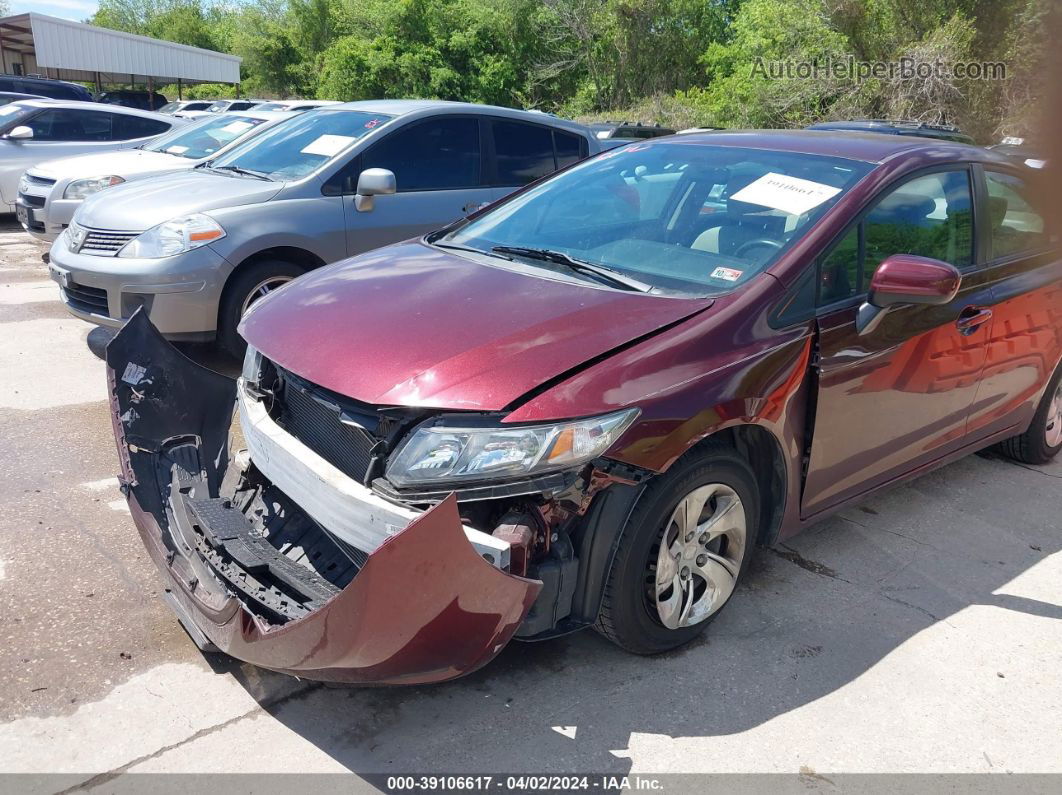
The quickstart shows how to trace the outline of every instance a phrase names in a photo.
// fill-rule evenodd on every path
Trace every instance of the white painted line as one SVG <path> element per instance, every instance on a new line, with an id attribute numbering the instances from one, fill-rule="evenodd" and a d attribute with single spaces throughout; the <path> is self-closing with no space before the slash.
<path id="1" fill-rule="evenodd" d="M 118 481 L 116 477 L 109 477 L 99 480 L 79 484 L 79 487 L 92 491 L 102 491 L 111 488 L 118 488 Z"/>
<path id="2" fill-rule="evenodd" d="M 108 507 L 112 510 L 117 512 L 130 513 L 127 502 L 123 499 L 107 502 Z"/>
<path id="3" fill-rule="evenodd" d="M 5 562 L 0 558 L 0 581 L 5 580 Z"/>
<path id="4" fill-rule="evenodd" d="M 574 740 L 576 735 L 577 730 L 577 726 L 552 726 L 552 730 L 564 736 Z"/>

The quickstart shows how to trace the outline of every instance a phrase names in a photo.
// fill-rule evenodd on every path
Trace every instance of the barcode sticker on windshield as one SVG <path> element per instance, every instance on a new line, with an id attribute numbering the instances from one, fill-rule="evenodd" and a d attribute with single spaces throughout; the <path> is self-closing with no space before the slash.
<path id="1" fill-rule="evenodd" d="M 735 193 L 730 198 L 735 200 L 759 205 L 794 215 L 800 215 L 816 207 L 838 194 L 842 189 L 811 181 L 772 172 L 766 174 Z"/>
<path id="2" fill-rule="evenodd" d="M 185 146 L 177 145 L 166 147 L 165 152 L 175 154 L 182 154 L 187 151 L 189 147 Z"/>
<path id="3" fill-rule="evenodd" d="M 712 278 L 734 282 L 739 280 L 743 274 L 741 270 L 724 267 L 716 267 L 709 276 Z"/>
<path id="4" fill-rule="evenodd" d="M 302 149 L 301 152 L 307 154 L 318 155 L 326 157 L 332 157 L 354 141 L 355 137 L 327 134 L 320 136 Z"/>
<path id="5" fill-rule="evenodd" d="M 229 132 L 234 134 L 238 134 L 254 126 L 250 123 L 245 121 L 235 121 L 225 125 L 222 129 L 222 131 Z"/>

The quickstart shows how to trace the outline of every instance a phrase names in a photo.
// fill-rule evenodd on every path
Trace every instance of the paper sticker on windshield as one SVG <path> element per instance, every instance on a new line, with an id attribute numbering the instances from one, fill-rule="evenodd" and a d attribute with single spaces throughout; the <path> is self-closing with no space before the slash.
<path id="1" fill-rule="evenodd" d="M 229 132 L 235 135 L 243 132 L 254 125 L 245 121 L 234 121 L 224 126 L 221 130 L 225 132 Z"/>
<path id="2" fill-rule="evenodd" d="M 322 156 L 327 157 L 332 157 L 342 150 L 355 140 L 354 137 L 338 135 L 326 134 L 320 136 L 308 145 L 301 149 L 302 153 Z"/>
<path id="3" fill-rule="evenodd" d="M 759 205 L 794 215 L 800 215 L 816 207 L 838 194 L 842 189 L 812 181 L 771 172 L 754 181 L 730 197 L 735 200 Z"/>
<path id="4" fill-rule="evenodd" d="M 711 278 L 734 282 L 738 281 L 743 274 L 743 271 L 736 269 L 724 267 L 718 267 L 710 273 Z"/>
<path id="5" fill-rule="evenodd" d="M 175 154 L 182 154 L 188 150 L 188 146 L 177 145 L 173 145 L 166 148 L 164 152 Z"/>

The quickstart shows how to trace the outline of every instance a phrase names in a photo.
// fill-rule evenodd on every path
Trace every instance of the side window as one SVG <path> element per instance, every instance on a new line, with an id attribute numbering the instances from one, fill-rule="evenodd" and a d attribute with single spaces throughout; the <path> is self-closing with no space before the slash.
<path id="1" fill-rule="evenodd" d="M 861 263 L 859 240 L 862 230 L 862 225 L 855 225 L 842 239 L 821 261 L 819 271 L 818 304 L 825 305 L 857 295 L 861 290 L 860 275 L 862 270 Z"/>
<path id="2" fill-rule="evenodd" d="M 479 187 L 480 181 L 479 121 L 474 118 L 445 118 L 426 121 L 396 130 L 362 156 L 362 169 L 385 168 L 395 173 L 398 192 L 440 190 Z"/>
<path id="3" fill-rule="evenodd" d="M 985 176 L 988 198 L 988 221 L 990 229 L 991 259 L 997 259 L 1041 248 L 1049 243 L 1044 231 L 1044 219 L 1025 198 L 1029 192 L 1028 187 L 1020 177 L 997 172 L 985 171 Z"/>
<path id="4" fill-rule="evenodd" d="M 587 149 L 585 138 L 554 129 L 553 133 L 556 152 L 556 161 L 557 168 L 561 168 L 577 161 L 586 155 Z"/>
<path id="5" fill-rule="evenodd" d="M 874 272 L 885 259 L 897 253 L 913 254 L 941 260 L 963 269 L 973 263 L 972 194 L 967 170 L 955 170 L 926 175 L 906 182 L 886 193 L 854 227 L 819 261 L 817 305 L 826 305 L 862 294 L 867 291 Z"/>
<path id="6" fill-rule="evenodd" d="M 916 178 L 904 183 L 881 198 L 865 218 L 865 248 L 864 273 L 866 285 L 880 263 L 893 254 L 906 253 L 937 259 L 962 268 L 971 266 L 973 259 L 972 203 L 968 172 L 964 170 L 940 172 Z"/>
<path id="7" fill-rule="evenodd" d="M 127 140 L 159 135 L 170 129 L 170 125 L 163 121 L 124 114 L 112 114 L 113 118 L 112 140 Z"/>
<path id="8" fill-rule="evenodd" d="M 517 122 L 496 121 L 492 124 L 498 184 L 504 186 L 521 186 L 556 170 L 552 132 L 549 128 Z"/>
<path id="9" fill-rule="evenodd" d="M 46 109 L 26 122 L 33 130 L 33 141 L 111 141 L 111 114 L 106 112 L 66 109 Z"/>

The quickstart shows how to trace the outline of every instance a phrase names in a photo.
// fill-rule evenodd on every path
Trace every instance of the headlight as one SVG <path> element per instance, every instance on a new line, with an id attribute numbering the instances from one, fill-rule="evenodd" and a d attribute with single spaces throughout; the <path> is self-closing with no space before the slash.
<path id="1" fill-rule="evenodd" d="M 101 190 L 124 182 L 123 177 L 113 175 L 71 181 L 63 192 L 63 199 L 82 199 Z"/>
<path id="2" fill-rule="evenodd" d="M 590 461 L 605 452 L 630 425 L 638 414 L 638 409 L 630 409 L 602 416 L 548 425 L 507 427 L 500 425 L 488 427 L 441 425 L 420 428 L 401 446 L 388 465 L 386 473 L 388 479 L 397 486 L 443 482 L 459 482 L 508 479 L 575 467 Z"/>
<path id="3" fill-rule="evenodd" d="M 20 193 L 25 193 L 29 192 L 30 184 L 27 177 L 24 175 L 20 177 L 18 184 L 17 191 Z"/>
<path id="4" fill-rule="evenodd" d="M 261 354 L 249 344 L 246 349 L 242 370 L 242 378 L 245 383 L 256 384 L 259 380 L 261 374 L 262 358 Z"/>
<path id="5" fill-rule="evenodd" d="M 118 253 L 118 257 L 155 259 L 173 256 L 202 246 L 224 237 L 226 233 L 218 223 L 204 214 L 195 214 L 172 219 L 142 233 L 123 247 Z"/>

